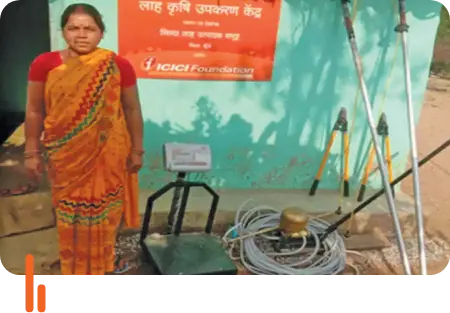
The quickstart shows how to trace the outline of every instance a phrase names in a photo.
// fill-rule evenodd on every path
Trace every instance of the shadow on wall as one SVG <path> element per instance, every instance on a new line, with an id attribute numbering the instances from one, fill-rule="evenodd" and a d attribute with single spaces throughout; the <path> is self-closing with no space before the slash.
<path id="1" fill-rule="evenodd" d="M 141 186 L 150 189 L 157 188 L 173 179 L 171 174 L 161 171 L 162 161 L 162 145 L 166 142 L 191 142 L 209 144 L 213 151 L 213 170 L 207 173 L 191 174 L 190 179 L 205 181 L 215 187 L 230 187 L 230 182 L 234 181 L 237 175 L 241 179 L 240 184 L 250 188 L 269 188 L 282 183 L 288 179 L 293 181 L 295 185 L 301 184 L 299 171 L 304 168 L 309 166 L 309 161 L 301 154 L 302 148 L 295 144 L 292 148 L 292 153 L 281 153 L 279 145 L 284 146 L 288 139 L 276 135 L 280 126 L 276 123 L 269 124 L 256 143 L 252 140 L 252 124 L 244 120 L 238 115 L 233 115 L 225 124 L 220 114 L 216 111 L 215 104 L 205 97 L 201 97 L 196 104 L 198 113 L 192 124 L 192 130 L 184 130 L 166 121 L 160 126 L 147 119 L 145 123 L 145 137 L 152 140 L 146 140 L 146 151 L 155 151 L 146 160 L 146 165 L 141 174 Z M 293 155 L 288 161 L 289 166 L 280 166 L 280 155 Z M 279 138 L 274 145 L 267 143 L 268 138 L 274 134 Z M 262 172 L 261 168 L 271 168 L 271 172 Z"/>
<path id="2" fill-rule="evenodd" d="M 263 111 L 274 112 L 276 103 L 282 103 L 285 116 L 277 122 L 270 123 L 256 141 L 252 139 L 252 123 L 235 114 L 225 122 L 217 109 L 213 99 L 201 95 L 196 104 L 197 116 L 192 122 L 192 129 L 188 130 L 180 128 L 168 121 L 159 125 L 148 119 L 145 123 L 146 150 L 150 152 L 141 176 L 141 187 L 154 189 L 174 178 L 162 170 L 161 145 L 169 141 L 207 143 L 213 148 L 213 171 L 191 177 L 205 181 L 217 188 L 309 188 L 319 166 L 323 153 L 322 147 L 317 148 L 317 143 L 323 143 L 324 148 L 340 108 L 341 99 L 354 97 L 343 94 L 345 81 L 355 84 L 356 78 L 354 68 L 348 66 L 351 55 L 341 15 L 332 12 L 340 12 L 340 1 L 286 0 L 284 4 L 289 6 L 290 20 L 296 22 L 291 27 L 292 31 L 290 40 L 279 40 L 277 47 L 276 63 L 271 84 L 237 83 L 235 98 L 242 96 L 264 100 L 260 103 Z M 369 11 L 379 14 L 393 14 L 385 4 L 374 0 L 364 4 L 364 10 L 358 10 L 358 19 L 363 25 L 365 34 L 370 34 L 378 38 L 378 42 L 367 40 L 359 47 L 361 55 L 368 54 L 376 43 L 381 50 L 372 71 L 365 75 L 372 102 L 384 86 L 386 73 L 389 66 L 386 57 L 396 34 L 393 30 L 397 23 L 395 18 L 389 24 L 379 18 L 375 23 Z M 351 141 L 358 151 L 351 182 L 353 187 L 358 186 L 368 148 L 366 138 L 370 136 L 364 117 L 355 122 L 353 131 L 363 133 L 363 137 L 357 142 Z M 322 180 L 329 183 L 322 188 L 339 188 L 341 153 L 332 152 Z M 435 11 L 423 12 L 423 6 L 414 1 L 408 4 L 408 9 L 416 18 L 425 19 L 434 17 Z M 361 102 L 353 116 L 366 116 Z M 334 16 L 334 19 L 321 19 L 320 16 Z M 335 32 L 326 36 L 318 35 L 330 31 Z M 350 108 L 354 103 L 348 103 L 345 107 Z"/>

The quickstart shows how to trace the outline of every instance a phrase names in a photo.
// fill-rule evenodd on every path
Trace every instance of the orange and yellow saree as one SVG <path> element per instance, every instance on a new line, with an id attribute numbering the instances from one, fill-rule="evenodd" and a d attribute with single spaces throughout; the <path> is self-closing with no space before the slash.
<path id="1" fill-rule="evenodd" d="M 104 49 L 98 49 L 88 55 L 84 55 L 76 59 L 71 59 L 51 71 L 47 78 L 45 91 L 46 113 L 43 142 L 48 156 L 48 169 L 52 192 L 53 205 L 56 212 L 62 274 L 103 274 L 114 270 L 116 234 L 123 218 L 126 227 L 139 228 L 139 221 L 137 197 L 137 174 L 130 174 L 127 169 L 127 159 L 131 149 L 130 139 L 121 103 L 120 72 L 114 61 L 114 53 Z"/>

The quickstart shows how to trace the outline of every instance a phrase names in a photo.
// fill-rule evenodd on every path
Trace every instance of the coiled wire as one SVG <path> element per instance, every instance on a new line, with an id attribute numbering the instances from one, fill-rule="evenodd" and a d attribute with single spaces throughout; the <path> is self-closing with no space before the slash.
<path id="1" fill-rule="evenodd" d="M 343 272 L 346 266 L 346 251 L 343 238 L 337 232 L 333 232 L 324 240 L 321 253 L 321 247 L 318 235 L 324 231 L 330 224 L 320 219 L 312 219 L 308 223 L 307 230 L 314 239 L 315 243 L 314 249 L 309 251 L 305 249 L 307 242 L 305 237 L 300 248 L 286 252 L 277 252 L 267 248 L 271 242 L 280 240 L 280 237 L 267 234 L 262 234 L 241 239 L 239 246 L 239 258 L 243 265 L 249 272 L 259 275 L 335 275 Z M 235 219 L 235 225 L 227 231 L 223 238 L 225 242 L 232 232 L 235 231 L 239 237 L 258 232 L 264 229 L 277 227 L 280 222 L 281 212 L 267 205 L 257 205 L 245 211 L 246 206 L 253 200 L 249 199 L 242 204 L 238 210 Z M 229 249 L 229 256 L 233 258 L 233 252 L 235 248 L 234 242 Z"/>

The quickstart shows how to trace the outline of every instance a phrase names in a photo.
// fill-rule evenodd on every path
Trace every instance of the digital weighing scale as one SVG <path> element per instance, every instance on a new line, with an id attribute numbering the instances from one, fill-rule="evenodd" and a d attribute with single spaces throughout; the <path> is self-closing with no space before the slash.
<path id="1" fill-rule="evenodd" d="M 157 274 L 166 275 L 237 275 L 237 268 L 223 247 L 220 239 L 211 235 L 213 224 L 219 201 L 219 196 L 208 184 L 201 182 L 192 182 L 184 179 L 188 173 L 210 171 L 212 162 L 210 149 L 208 145 L 170 143 L 163 145 L 164 166 L 167 171 L 177 173 L 177 179 L 164 186 L 148 198 L 140 239 L 140 243 L 147 259 L 153 266 Z M 203 233 L 185 233 L 181 232 L 190 190 L 194 187 L 200 187 L 206 190 L 212 197 L 208 219 Z M 168 219 L 166 234 L 149 234 L 149 226 L 155 201 L 174 188 L 172 203 Z"/>

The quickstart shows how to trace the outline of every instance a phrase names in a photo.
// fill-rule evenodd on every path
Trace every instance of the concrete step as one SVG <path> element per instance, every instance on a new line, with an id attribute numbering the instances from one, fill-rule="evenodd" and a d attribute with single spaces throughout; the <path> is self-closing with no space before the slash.
<path id="1" fill-rule="evenodd" d="M 0 198 L 0 238 L 12 234 L 30 231 L 54 224 L 54 218 L 52 208 L 51 196 L 49 192 L 44 191 L 25 195 Z"/>
<path id="2" fill-rule="evenodd" d="M 215 222 L 218 225 L 233 225 L 237 209 L 250 197 L 254 200 L 244 207 L 244 211 L 258 205 L 267 205 L 280 210 L 288 206 L 296 206 L 313 215 L 322 215 L 331 212 L 331 216 L 324 218 L 330 222 L 338 220 L 341 216 L 333 214 L 339 203 L 339 197 L 336 193 L 324 191 L 311 198 L 306 191 L 298 190 L 293 191 L 261 190 L 234 191 L 230 190 L 219 191 L 221 198 Z M 45 227 L 54 223 L 54 217 L 50 192 L 45 190 L 29 194 L 18 196 L 0 198 L 0 238 L 15 233 L 28 231 Z M 352 218 L 352 233 L 367 233 L 377 229 L 383 231 L 392 231 L 392 221 L 383 203 L 384 198 L 381 198 Z M 202 191 L 197 191 L 192 193 L 188 203 L 184 224 L 187 227 L 198 228 L 206 225 L 211 200 L 208 194 Z M 170 207 L 172 196 L 170 192 L 155 203 L 154 212 L 151 223 L 151 227 L 159 227 L 165 223 Z M 415 223 L 412 213 L 412 207 L 410 201 L 398 193 L 397 198 L 397 209 L 405 230 L 412 229 Z M 150 190 L 141 190 L 139 194 L 139 210 L 142 215 L 145 211 L 147 198 L 154 192 Z M 343 202 L 343 213 L 348 212 L 357 205 L 355 201 L 348 199 Z M 348 223 L 341 228 L 346 231 Z"/>

